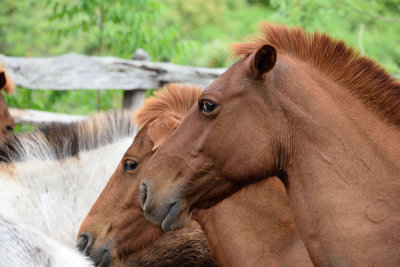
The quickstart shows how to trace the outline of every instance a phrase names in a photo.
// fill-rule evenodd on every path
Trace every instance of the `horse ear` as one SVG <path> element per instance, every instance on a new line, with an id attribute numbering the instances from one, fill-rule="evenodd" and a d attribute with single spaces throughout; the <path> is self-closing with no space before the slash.
<path id="1" fill-rule="evenodd" d="M 148 133 L 148 135 L 152 141 L 154 145 L 153 146 L 153 151 L 157 150 L 172 133 L 176 128 L 179 124 L 180 121 L 175 118 L 171 116 L 165 117 L 167 116 L 163 116 L 156 119 L 149 124 Z"/>
<path id="2" fill-rule="evenodd" d="M 3 89 L 3 88 L 6 84 L 7 80 L 6 79 L 5 73 L 3 72 L 1 72 L 0 75 L 0 90 Z"/>
<path id="3" fill-rule="evenodd" d="M 276 62 L 276 50 L 273 46 L 269 45 L 263 45 L 253 56 L 251 63 L 252 65 L 253 74 L 255 74 L 255 77 L 258 78 L 265 73 L 271 70 L 274 66 Z"/>

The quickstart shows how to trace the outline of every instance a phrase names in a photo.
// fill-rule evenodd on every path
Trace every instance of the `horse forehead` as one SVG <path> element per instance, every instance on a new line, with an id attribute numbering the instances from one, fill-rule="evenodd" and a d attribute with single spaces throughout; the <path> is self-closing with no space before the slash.
<path id="1" fill-rule="evenodd" d="M 137 150 L 141 151 L 147 144 L 148 146 L 151 141 L 151 140 L 148 135 L 148 125 L 146 125 L 140 129 L 135 136 L 132 142 L 127 151 L 137 151 Z"/>
<path id="2" fill-rule="evenodd" d="M 225 96 L 233 94 L 235 95 L 249 89 L 251 79 L 248 75 L 247 63 L 248 57 L 247 57 L 236 62 L 230 67 L 213 82 L 203 90 L 203 94 L 212 93 L 220 94 Z M 297 62 L 287 55 L 280 54 L 275 66 L 270 72 L 266 73 L 264 78 L 267 82 L 266 85 L 278 88 L 283 85 L 288 85 L 286 84 L 293 79 L 293 71 L 299 68 L 292 68 Z"/>
<path id="3" fill-rule="evenodd" d="M 237 80 L 241 78 L 246 75 L 245 68 L 244 59 L 241 59 L 232 65 L 223 73 L 215 80 L 209 85 L 205 88 L 203 92 L 205 92 L 215 90 L 221 91 L 226 88 L 230 83 L 231 86 L 231 81 L 233 81 Z"/>

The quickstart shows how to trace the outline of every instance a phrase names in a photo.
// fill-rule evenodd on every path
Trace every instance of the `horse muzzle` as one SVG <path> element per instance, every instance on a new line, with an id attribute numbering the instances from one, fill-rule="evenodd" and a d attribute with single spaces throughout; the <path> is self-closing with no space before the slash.
<path id="1" fill-rule="evenodd" d="M 140 186 L 140 197 L 143 210 L 145 217 L 152 223 L 160 226 L 165 231 L 173 231 L 178 230 L 184 227 L 188 224 L 190 220 L 190 216 L 189 212 L 187 212 L 179 199 L 175 197 L 168 197 L 164 200 L 160 201 L 157 200 L 152 193 L 147 179 L 145 179 Z"/>
<path id="2" fill-rule="evenodd" d="M 94 241 L 93 235 L 90 233 L 84 233 L 79 236 L 77 241 L 76 246 L 80 252 L 81 252 L 85 255 L 90 257 L 90 258 L 94 263 L 96 267 L 108 267 L 110 264 L 112 260 L 110 249 L 108 245 L 105 245 L 100 247 L 93 251 L 92 250 L 91 252 Z"/>

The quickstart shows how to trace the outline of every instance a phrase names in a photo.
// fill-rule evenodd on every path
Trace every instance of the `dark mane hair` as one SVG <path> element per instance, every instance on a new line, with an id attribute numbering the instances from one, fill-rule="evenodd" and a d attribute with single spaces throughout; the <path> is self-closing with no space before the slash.
<path id="1" fill-rule="evenodd" d="M 196 102 L 201 95 L 202 91 L 199 87 L 192 85 L 183 85 L 175 84 L 171 83 L 164 86 L 161 90 L 154 93 L 155 96 L 150 98 L 146 100 L 142 107 L 137 111 L 135 118 L 135 122 L 142 127 L 150 122 L 155 119 L 161 116 L 172 116 L 175 118 L 180 119 L 185 116 Z"/>
<path id="2" fill-rule="evenodd" d="M 262 23 L 264 38 L 254 37 L 248 42 L 231 45 L 235 55 L 245 57 L 256 51 L 264 45 L 267 44 L 274 46 L 279 53 L 285 54 L 296 57 L 298 59 L 309 63 L 335 81 L 350 90 L 352 94 L 361 99 L 383 119 L 389 122 L 400 125 L 400 83 L 380 66 L 371 59 L 361 55 L 342 41 L 334 39 L 327 34 L 315 32 L 311 34 L 305 32 L 302 28 L 298 27 L 291 28 L 279 25 L 273 25 L 269 23 Z"/>
<path id="3" fill-rule="evenodd" d="M 133 137 L 137 130 L 133 122 L 133 111 L 122 110 L 124 111 L 110 111 L 106 113 L 101 113 L 93 114 L 87 119 L 81 122 L 69 123 L 53 123 L 39 127 L 32 132 L 14 135 L 7 137 L 4 143 L 0 147 L 0 162 L 17 162 L 33 160 L 58 160 L 77 155 L 82 151 L 86 151 L 110 144 L 119 140 L 125 137 Z"/>

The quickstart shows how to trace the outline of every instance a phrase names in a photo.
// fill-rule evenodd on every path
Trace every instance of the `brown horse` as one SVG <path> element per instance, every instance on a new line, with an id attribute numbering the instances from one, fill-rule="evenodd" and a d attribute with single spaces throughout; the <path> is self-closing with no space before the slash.
<path id="1" fill-rule="evenodd" d="M 277 178 L 264 181 L 263 186 L 252 186 L 237 193 L 229 199 L 209 210 L 199 210 L 196 215 L 197 220 L 202 224 L 211 246 L 213 252 L 220 266 L 312 266 L 311 261 L 299 236 L 289 206 L 285 190 L 281 182 Z M 138 236 L 138 230 L 149 226 L 142 213 L 137 211 L 139 198 L 138 191 L 131 191 L 138 183 L 139 178 L 144 169 L 139 167 L 133 172 L 128 172 L 119 167 L 111 178 L 103 194 L 99 197 L 91 211 L 82 225 L 80 232 L 87 236 L 99 236 L 99 233 L 105 233 L 99 238 L 97 247 L 107 245 L 108 240 L 127 240 Z M 143 107 L 137 112 L 136 120 L 143 127 L 126 153 L 124 161 L 131 158 L 141 165 L 145 164 L 156 149 L 172 132 L 201 94 L 201 89 L 180 88 L 176 85 L 169 85 L 154 98 L 147 101 Z M 108 244 L 107 249 L 114 255 L 126 244 L 117 242 L 113 244 Z M 177 257 L 185 251 L 176 250 L 172 247 L 169 254 L 176 253 Z M 268 195 L 267 202 L 258 202 L 259 197 Z M 104 230 L 112 225 L 112 232 Z M 224 246 L 224 242 L 229 242 L 230 246 Z M 117 202 L 112 200 L 121 199 L 121 195 L 123 200 Z M 134 206 L 124 203 L 136 203 Z M 114 190 L 106 189 L 114 186 Z M 174 244 L 165 243 L 170 247 Z M 156 257 L 150 257 L 154 262 Z M 127 209 L 120 208 L 127 205 Z M 126 184 L 121 183 L 127 179 Z M 147 145 L 142 144 L 146 140 Z M 128 210 L 132 206 L 133 211 Z"/>
<path id="2" fill-rule="evenodd" d="M 193 89 L 187 86 L 181 88 L 176 85 L 167 85 L 162 92 L 156 92 L 156 96 L 160 101 L 149 100 L 147 112 L 154 114 L 154 120 L 144 122 L 141 120 L 142 127 L 101 194 L 82 224 L 78 236 L 77 247 L 91 257 L 98 266 L 216 266 L 215 260 L 210 250 L 205 235 L 197 221 L 192 221 L 188 227 L 179 231 L 164 234 L 160 228 L 148 222 L 144 216 L 139 199 L 139 177 L 158 144 L 175 129 L 179 118 L 183 117 L 193 105 L 201 94 L 201 89 Z M 173 104 L 168 98 L 173 98 Z M 146 115 L 142 110 L 141 114 Z"/>
<path id="3" fill-rule="evenodd" d="M 5 72 L 5 69 L 3 69 L 0 64 L 0 142 L 3 142 L 5 137 L 6 136 L 13 132 L 14 127 L 15 123 L 13 119 L 10 114 L 5 102 L 4 96 L 2 95 L 1 90 L 3 90 L 7 93 L 11 93 L 14 90 L 15 86 L 12 81 Z"/>
<path id="4" fill-rule="evenodd" d="M 300 28 L 291 28 L 264 24 L 265 37 L 233 46 L 237 54 L 243 57 L 205 89 L 196 106 L 189 113 L 170 137 L 156 152 L 147 165 L 140 188 L 141 199 L 146 217 L 168 231 L 182 228 L 189 222 L 191 211 L 195 208 L 208 208 L 242 188 L 271 176 L 278 176 L 285 185 L 298 229 L 314 264 L 324 266 L 400 266 L 400 149 L 399 141 L 400 109 L 400 84 L 377 64 L 370 59 L 359 55 L 341 41 L 337 41 L 325 34 L 308 34 Z M 266 195 L 258 201 L 265 201 Z"/>

